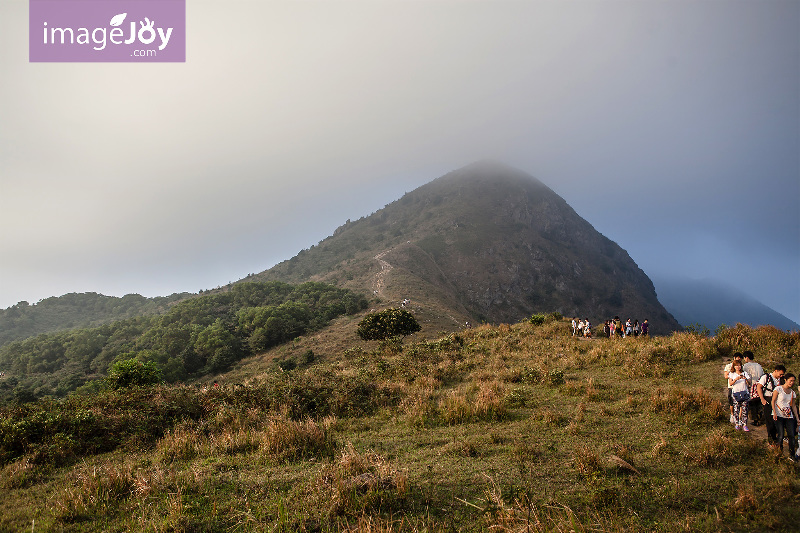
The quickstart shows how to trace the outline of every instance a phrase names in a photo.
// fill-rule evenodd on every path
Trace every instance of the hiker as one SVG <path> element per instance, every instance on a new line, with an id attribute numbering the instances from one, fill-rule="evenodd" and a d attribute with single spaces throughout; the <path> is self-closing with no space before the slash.
<path id="1" fill-rule="evenodd" d="M 640 325 L 638 319 L 634 319 L 633 326 L 633 333 L 634 337 L 638 337 L 639 336 L 641 331 L 640 329 Z"/>
<path id="2" fill-rule="evenodd" d="M 577 335 L 577 317 L 573 317 L 571 325 L 572 325 L 572 335 L 573 337 Z"/>
<path id="3" fill-rule="evenodd" d="M 606 320 L 604 324 L 603 331 L 604 335 L 608 338 L 612 337 L 611 336 L 610 320 Z"/>
<path id="4" fill-rule="evenodd" d="M 735 418 L 735 429 L 741 429 L 746 432 L 750 431 L 747 425 L 748 407 L 750 399 L 750 386 L 751 382 L 750 375 L 745 372 L 741 360 L 734 360 L 730 371 L 728 375 L 728 382 L 730 387 L 733 403 L 733 409 L 732 414 Z"/>
<path id="5" fill-rule="evenodd" d="M 748 408 L 751 415 L 753 425 L 756 426 L 763 424 L 763 411 L 761 402 L 757 390 L 758 382 L 764 374 L 763 367 L 758 363 L 754 361 L 754 353 L 748 350 L 743 353 L 743 370 L 750 375 L 752 384 L 750 392 L 751 399 Z"/>
<path id="6" fill-rule="evenodd" d="M 632 325 L 630 317 L 626 322 L 625 325 L 625 337 L 632 336 Z"/>
<path id="7" fill-rule="evenodd" d="M 777 445 L 777 432 L 775 423 L 772 416 L 772 406 L 771 402 L 774 389 L 780 386 L 781 380 L 786 372 L 784 365 L 779 364 L 775 366 L 774 371 L 770 374 L 764 374 L 757 384 L 757 394 L 760 400 L 762 406 L 763 416 L 768 436 L 768 441 L 769 445 L 773 446 Z"/>
<path id="8" fill-rule="evenodd" d="M 591 338 L 591 324 L 588 318 L 584 320 L 583 336 L 587 338 Z"/>
<path id="9" fill-rule="evenodd" d="M 724 377 L 727 383 L 729 373 L 732 368 L 734 362 L 738 360 L 741 361 L 742 355 L 740 352 L 735 352 L 733 358 L 733 360 L 724 367 L 723 372 Z M 733 399 L 731 391 L 732 387 L 728 381 L 727 388 L 727 394 L 730 411 L 730 422 L 735 423 L 736 421 L 734 416 Z"/>
<path id="10" fill-rule="evenodd" d="M 644 336 L 648 336 L 649 324 L 648 319 L 645 319 L 643 323 L 641 325 L 641 335 Z"/>
<path id="11" fill-rule="evenodd" d="M 615 336 L 620 337 L 624 336 L 623 335 L 622 324 L 621 320 L 619 316 L 615 316 L 613 322 Z"/>
<path id="12" fill-rule="evenodd" d="M 796 452 L 796 431 L 798 422 L 800 419 L 795 401 L 796 395 L 792 388 L 795 382 L 795 376 L 791 372 L 784 375 L 784 384 L 776 388 L 773 392 L 771 403 L 773 414 L 773 421 L 775 422 L 777 433 L 777 439 L 782 455 L 783 449 L 783 443 L 784 433 L 788 437 L 790 456 L 791 461 L 797 461 Z"/>

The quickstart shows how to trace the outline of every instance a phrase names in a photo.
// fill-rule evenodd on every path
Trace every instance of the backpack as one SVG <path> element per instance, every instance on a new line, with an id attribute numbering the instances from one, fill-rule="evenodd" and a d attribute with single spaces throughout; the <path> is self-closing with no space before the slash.
<path id="1" fill-rule="evenodd" d="M 765 373 L 767 380 L 768 384 L 766 382 L 762 387 L 764 392 L 768 391 L 774 394 L 775 386 L 776 386 L 775 379 L 771 373 Z M 757 396 L 757 382 L 756 385 L 756 391 L 755 395 Z M 771 387 L 767 389 L 769 383 Z M 766 393 L 765 396 L 766 398 Z"/>

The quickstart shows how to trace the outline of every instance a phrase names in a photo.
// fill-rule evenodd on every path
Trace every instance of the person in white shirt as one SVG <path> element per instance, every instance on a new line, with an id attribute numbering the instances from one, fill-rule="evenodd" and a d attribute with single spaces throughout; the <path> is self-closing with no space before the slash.
<path id="1" fill-rule="evenodd" d="M 763 375 L 757 384 L 757 395 L 759 398 L 762 406 L 768 437 L 768 444 L 771 446 L 777 446 L 777 431 L 773 417 L 772 406 L 771 404 L 773 391 L 781 385 L 781 381 L 786 371 L 785 365 L 777 364 L 772 373 Z"/>
<path id="2" fill-rule="evenodd" d="M 796 449 L 796 430 L 798 422 L 800 419 L 795 401 L 796 395 L 792 388 L 795 382 L 795 377 L 791 372 L 784 375 L 784 384 L 773 391 L 772 400 L 773 419 L 776 423 L 777 437 L 780 446 L 781 454 L 783 451 L 783 441 L 784 433 L 786 433 L 789 443 L 790 459 L 797 462 L 795 455 Z"/>
<path id="3" fill-rule="evenodd" d="M 733 414 L 735 418 L 735 425 L 736 429 L 741 429 L 746 432 L 750 431 L 747 425 L 748 404 L 750 399 L 750 376 L 742 368 L 742 364 L 741 360 L 734 360 L 730 371 L 728 375 L 728 382 L 730 387 L 733 400 Z"/>
<path id="4" fill-rule="evenodd" d="M 733 364 L 737 360 L 741 360 L 742 356 L 741 352 L 736 352 L 733 357 L 732 361 L 724 366 L 723 373 L 725 380 L 726 378 L 727 391 L 727 395 L 730 411 L 730 421 L 732 424 L 737 422 L 734 416 L 734 411 L 733 407 L 734 403 L 731 391 L 732 386 L 730 384 L 727 380 Z"/>

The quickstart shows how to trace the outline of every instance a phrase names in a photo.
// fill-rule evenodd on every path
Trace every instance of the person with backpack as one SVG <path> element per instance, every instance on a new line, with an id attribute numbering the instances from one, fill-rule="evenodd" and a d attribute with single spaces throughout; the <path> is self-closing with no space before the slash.
<path id="1" fill-rule="evenodd" d="M 753 425 L 756 426 L 763 424 L 763 418 L 762 413 L 763 411 L 761 402 L 757 392 L 757 388 L 758 382 L 764 374 L 763 367 L 758 363 L 754 361 L 754 353 L 748 350 L 742 353 L 744 359 L 743 370 L 750 375 L 752 384 L 750 392 L 751 399 L 748 408 L 752 421 Z"/>
<path id="2" fill-rule="evenodd" d="M 641 335 L 644 336 L 648 336 L 649 327 L 649 323 L 648 319 L 645 319 L 641 325 Z"/>
<path id="3" fill-rule="evenodd" d="M 782 456 L 783 448 L 783 438 L 785 433 L 788 439 L 790 453 L 789 458 L 793 461 L 797 461 L 795 454 L 797 446 L 796 441 L 796 430 L 800 417 L 798 414 L 796 403 L 796 394 L 792 388 L 795 382 L 795 376 L 791 372 L 784 375 L 784 384 L 776 388 L 773 392 L 771 404 L 772 404 L 773 418 L 776 424 L 777 434 L 777 438 Z"/>
<path id="4" fill-rule="evenodd" d="M 746 432 L 750 431 L 747 425 L 748 409 L 750 398 L 750 386 L 751 380 L 750 375 L 743 370 L 741 360 L 734 360 L 730 371 L 728 375 L 728 382 L 730 387 L 733 400 L 733 414 L 735 418 L 735 429 L 741 429 Z"/>
<path id="5" fill-rule="evenodd" d="M 781 385 L 781 381 L 786 371 L 785 365 L 777 364 L 772 373 L 763 375 L 757 384 L 757 394 L 760 400 L 762 407 L 764 419 L 768 436 L 768 444 L 771 446 L 777 446 L 777 432 L 775 423 L 772 416 L 772 395 L 774 390 Z"/>

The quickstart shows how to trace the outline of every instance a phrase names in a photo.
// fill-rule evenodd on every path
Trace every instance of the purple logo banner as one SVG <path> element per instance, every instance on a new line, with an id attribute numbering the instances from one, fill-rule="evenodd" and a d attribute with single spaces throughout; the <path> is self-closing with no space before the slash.
<path id="1" fill-rule="evenodd" d="M 29 0 L 29 62 L 185 62 L 186 52 L 186 19 L 185 0 Z"/>

